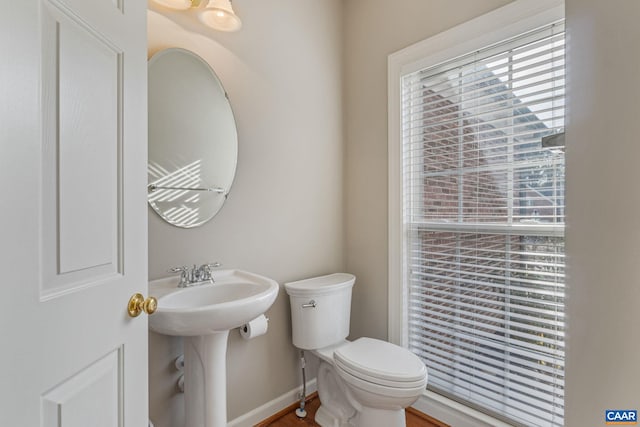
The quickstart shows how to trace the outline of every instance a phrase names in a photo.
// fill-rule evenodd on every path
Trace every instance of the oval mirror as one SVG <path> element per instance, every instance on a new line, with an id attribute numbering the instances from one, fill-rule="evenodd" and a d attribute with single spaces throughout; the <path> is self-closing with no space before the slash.
<path id="1" fill-rule="evenodd" d="M 148 202 L 155 212 L 172 225 L 187 228 L 199 226 L 211 219 L 222 207 L 230 190 L 235 174 L 237 159 L 237 134 L 235 120 L 225 90 L 213 70 L 202 58 L 187 50 L 172 47 L 157 53 L 149 60 L 148 71 L 149 155 L 148 168 Z"/>

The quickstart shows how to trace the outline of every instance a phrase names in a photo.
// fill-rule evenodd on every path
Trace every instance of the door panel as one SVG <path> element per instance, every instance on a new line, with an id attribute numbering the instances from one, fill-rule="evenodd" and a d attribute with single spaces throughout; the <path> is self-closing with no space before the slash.
<path id="1" fill-rule="evenodd" d="M 0 111 L 0 257 L 2 264 L 0 307 L 0 367 L 0 426 L 32 427 L 51 426 L 147 427 L 147 315 L 132 319 L 127 314 L 127 303 L 132 293 L 147 293 L 146 117 L 146 2 L 130 0 L 23 0 L 0 2 Z"/>
<path id="2" fill-rule="evenodd" d="M 122 385 L 121 374 L 123 370 L 121 354 L 121 350 L 116 350 L 93 364 L 83 369 L 75 375 L 46 393 L 42 399 L 42 413 L 43 427 L 107 427 L 120 425 L 123 418 L 122 391 Z"/>
<path id="3" fill-rule="evenodd" d="M 61 291 L 70 291 L 119 272 L 122 210 L 120 188 L 122 166 L 119 156 L 122 151 L 121 110 L 122 49 L 113 45 L 104 35 L 91 28 L 90 23 L 52 3 L 43 9 L 43 87 L 45 95 L 42 101 L 47 113 L 43 129 L 44 150 L 43 155 L 44 170 L 42 212 L 44 278 L 43 283 L 43 298 L 49 298 Z"/>
<path id="4" fill-rule="evenodd" d="M 58 118 L 57 129 L 59 230 L 59 273 L 66 273 L 107 264 L 116 265 L 118 246 L 118 155 L 120 146 L 119 135 L 119 112 L 120 49 L 109 46 L 85 27 L 76 26 L 71 23 L 60 20 L 57 24 L 59 38 L 57 45 L 58 71 Z M 91 102 L 96 98 L 101 102 Z"/>

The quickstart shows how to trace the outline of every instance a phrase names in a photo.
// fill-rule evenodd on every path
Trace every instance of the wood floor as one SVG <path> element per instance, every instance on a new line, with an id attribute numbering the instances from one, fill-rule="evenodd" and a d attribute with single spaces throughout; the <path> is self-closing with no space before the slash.
<path id="1" fill-rule="evenodd" d="M 306 418 L 301 419 L 296 416 L 295 411 L 298 405 L 293 405 L 265 420 L 255 425 L 255 427 L 320 427 L 313 420 L 320 403 L 317 393 L 314 393 L 308 397 L 305 408 L 307 412 Z M 407 408 L 406 415 L 407 427 L 451 427 L 426 415 L 412 408 Z"/>

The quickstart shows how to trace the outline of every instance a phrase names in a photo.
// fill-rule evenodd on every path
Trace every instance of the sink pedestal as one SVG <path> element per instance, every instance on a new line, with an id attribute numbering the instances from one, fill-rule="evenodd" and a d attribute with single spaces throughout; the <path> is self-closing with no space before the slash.
<path id="1" fill-rule="evenodd" d="M 149 328 L 155 332 L 167 335 L 184 337 L 184 379 L 185 421 L 186 427 L 227 427 L 226 398 L 226 354 L 229 331 L 239 327 L 266 312 L 274 302 L 278 294 L 279 286 L 277 282 L 266 277 L 239 270 L 217 270 L 211 273 L 215 283 L 179 288 L 178 278 L 172 277 L 156 280 L 149 283 L 149 291 L 158 298 L 158 306 L 154 315 L 149 317 Z"/>
<path id="2" fill-rule="evenodd" d="M 229 331 L 225 331 L 204 336 L 184 337 L 184 358 L 185 362 L 184 373 L 185 427 L 226 427 L 227 423 L 226 404 L 226 354 Z"/>

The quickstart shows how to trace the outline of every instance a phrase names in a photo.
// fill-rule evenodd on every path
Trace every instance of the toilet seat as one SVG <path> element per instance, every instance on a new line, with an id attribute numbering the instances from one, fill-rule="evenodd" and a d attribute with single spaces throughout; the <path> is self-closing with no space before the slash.
<path id="1" fill-rule="evenodd" d="M 426 386 L 427 370 L 423 362 L 414 354 L 402 347 L 380 340 L 369 338 L 359 338 L 351 343 L 341 346 L 334 351 L 334 362 L 337 368 L 355 379 L 375 385 L 398 389 L 414 389 Z"/>
<path id="2" fill-rule="evenodd" d="M 352 375 L 339 367 L 336 367 L 336 371 L 343 381 L 348 384 L 348 388 L 354 391 L 358 389 L 365 392 L 370 393 L 369 399 L 372 399 L 371 395 L 376 396 L 376 404 L 370 406 L 382 408 L 388 405 L 394 406 L 397 410 L 413 403 L 426 387 L 426 378 L 421 382 L 414 383 L 413 387 L 401 387 L 384 385 L 367 381 Z M 396 399 L 408 399 L 412 400 L 404 405 L 396 405 Z"/>

